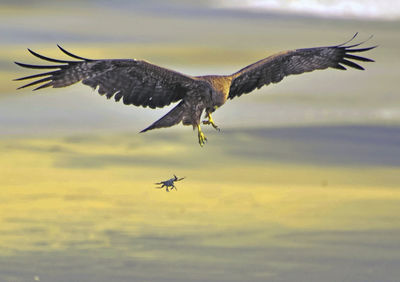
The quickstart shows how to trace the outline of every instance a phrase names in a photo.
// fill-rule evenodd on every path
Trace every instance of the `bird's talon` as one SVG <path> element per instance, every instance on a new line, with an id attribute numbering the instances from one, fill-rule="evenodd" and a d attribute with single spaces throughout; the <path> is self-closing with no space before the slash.
<path id="1" fill-rule="evenodd" d="M 205 125 L 212 125 L 212 127 L 218 131 L 220 131 L 219 127 L 216 125 L 212 119 L 210 120 L 211 119 L 207 120 L 205 120 L 201 122 Z"/>
<path id="2" fill-rule="evenodd" d="M 215 130 L 220 131 L 220 128 L 216 125 L 213 123 L 211 124 Z"/>
<path id="3" fill-rule="evenodd" d="M 201 147 L 207 142 L 207 138 L 205 136 L 202 132 L 199 132 L 198 139 L 199 137 L 199 143 Z"/>

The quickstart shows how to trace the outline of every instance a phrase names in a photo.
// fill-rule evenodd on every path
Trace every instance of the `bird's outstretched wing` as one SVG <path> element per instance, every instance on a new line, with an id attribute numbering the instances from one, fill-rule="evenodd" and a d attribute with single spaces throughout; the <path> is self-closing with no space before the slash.
<path id="1" fill-rule="evenodd" d="M 43 60 L 49 61 L 58 64 L 52 65 L 32 65 L 15 62 L 18 66 L 34 69 L 54 70 L 24 77 L 15 80 L 23 80 L 40 78 L 19 88 L 24 88 L 29 86 L 40 85 L 33 90 L 45 88 L 51 86 L 55 88 L 68 86 L 80 81 L 84 84 L 90 86 L 94 89 L 98 87 L 98 93 L 104 95 L 108 98 L 114 97 L 116 101 L 123 100 L 124 104 L 154 108 L 159 107 L 163 107 L 179 100 L 185 96 L 188 89 L 198 82 L 193 78 L 189 76 L 139 60 L 129 59 L 93 60 L 77 56 L 69 52 L 57 45 L 62 52 L 71 57 L 78 60 L 71 61 L 61 60 L 46 57 L 28 49 L 31 54 Z"/>
<path id="2" fill-rule="evenodd" d="M 232 75 L 233 79 L 231 84 L 228 98 L 232 99 L 241 95 L 252 91 L 265 85 L 280 82 L 286 76 L 294 74 L 300 74 L 305 72 L 309 72 L 320 69 L 325 69 L 330 67 L 342 70 L 346 70 L 344 65 L 361 70 L 365 68 L 350 60 L 369 62 L 374 62 L 371 59 L 354 55 L 351 53 L 365 52 L 378 46 L 363 48 L 354 48 L 366 42 L 350 45 L 345 45 L 356 37 L 357 32 L 352 39 L 340 45 L 324 47 L 310 48 L 300 49 L 282 52 L 263 59 L 240 70 Z"/>

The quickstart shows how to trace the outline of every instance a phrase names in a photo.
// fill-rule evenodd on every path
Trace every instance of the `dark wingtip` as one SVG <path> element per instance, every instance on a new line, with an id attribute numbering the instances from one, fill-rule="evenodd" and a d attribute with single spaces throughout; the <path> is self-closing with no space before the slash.
<path id="1" fill-rule="evenodd" d="M 356 32 L 353 36 L 352 38 L 345 42 L 339 45 L 336 46 L 339 47 L 344 45 L 352 41 L 353 39 L 354 41 L 354 39 L 358 34 L 360 32 Z"/>
<path id="2" fill-rule="evenodd" d="M 352 41 L 355 37 L 355 36 L 350 40 L 345 43 L 339 45 L 336 47 L 340 47 L 348 49 L 351 48 L 356 47 L 363 44 L 367 42 L 374 37 L 373 36 L 372 34 L 369 38 L 359 43 L 347 46 L 343 46 L 346 44 Z M 376 47 L 375 45 L 374 48 Z"/>
<path id="3" fill-rule="evenodd" d="M 337 65 L 333 67 L 333 68 L 341 70 L 347 70 L 347 68 L 339 64 L 337 64 Z"/>
<path id="4" fill-rule="evenodd" d="M 52 62 L 61 63 L 71 63 L 71 61 L 60 60 L 47 57 L 37 53 L 32 50 L 28 48 L 27 50 L 34 56 L 40 59 Z"/>
<path id="5" fill-rule="evenodd" d="M 374 60 L 360 56 L 353 55 L 349 54 L 345 54 L 344 57 L 345 58 L 351 59 L 359 61 L 368 62 L 374 62 Z"/>
<path id="6" fill-rule="evenodd" d="M 46 84 L 42 85 L 42 86 L 46 85 L 50 86 L 52 84 L 51 79 L 53 78 L 49 77 L 47 77 L 37 80 L 34 81 L 24 85 L 18 88 L 17 89 L 17 90 L 20 89 L 24 88 L 38 84 L 45 82 L 50 80 L 50 82 Z M 33 90 L 36 90 L 44 87 L 39 87 L 35 89 Z"/>
<path id="7" fill-rule="evenodd" d="M 14 79 L 14 81 L 18 81 L 30 79 L 44 76 L 50 76 L 55 74 L 59 72 L 60 71 L 51 71 L 49 72 L 41 73 L 27 76 Z"/>
<path id="8" fill-rule="evenodd" d="M 366 70 L 363 67 L 351 61 L 344 59 L 343 58 L 340 62 L 340 63 L 356 69 L 361 70 Z"/>
<path id="9" fill-rule="evenodd" d="M 52 69 L 61 68 L 65 66 L 63 65 L 32 65 L 23 63 L 15 62 L 14 63 L 21 67 L 35 69 Z"/>
<path id="10" fill-rule="evenodd" d="M 86 61 L 93 61 L 92 59 L 88 59 L 83 57 L 78 56 L 66 50 L 58 44 L 57 43 L 57 47 L 65 54 L 73 58 Z"/>
<path id="11" fill-rule="evenodd" d="M 48 82 L 50 83 L 47 83 L 33 89 L 32 91 L 34 91 L 45 88 L 50 87 L 52 84 L 52 82 Z"/>
<path id="12" fill-rule="evenodd" d="M 377 47 L 379 46 L 377 45 L 375 46 L 370 47 L 355 49 L 347 49 L 347 48 L 351 48 L 350 47 L 346 47 L 346 49 L 346 51 L 345 49 L 346 53 L 359 52 L 363 52 L 368 51 Z"/>
<path id="13" fill-rule="evenodd" d="M 370 40 L 373 36 L 372 34 L 368 39 L 356 44 L 346 46 L 345 44 L 346 44 L 351 41 L 351 40 L 343 44 L 337 46 L 344 51 L 344 53 L 342 59 L 338 62 L 340 63 L 347 66 L 360 70 L 365 70 L 364 67 L 363 67 L 356 63 L 346 59 L 356 60 L 354 61 L 370 62 L 374 62 L 374 60 L 365 57 L 353 55 L 352 53 L 366 52 L 375 48 L 379 46 L 378 45 L 362 48 L 353 48 L 359 46 L 365 43 Z M 341 69 L 345 68 L 343 66 L 338 64 L 335 68 Z M 352 39 L 358 34 L 356 33 L 353 37 Z"/>

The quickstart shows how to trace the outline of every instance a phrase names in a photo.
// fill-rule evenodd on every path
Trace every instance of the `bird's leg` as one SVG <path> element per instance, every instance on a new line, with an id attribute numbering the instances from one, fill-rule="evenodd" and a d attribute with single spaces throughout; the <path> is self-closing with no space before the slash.
<path id="1" fill-rule="evenodd" d="M 206 137 L 202 131 L 200 126 L 201 125 L 197 124 L 198 134 L 198 139 L 200 146 L 202 146 L 206 143 L 204 142 L 207 142 L 207 138 Z"/>
<path id="2" fill-rule="evenodd" d="M 219 127 L 215 124 L 210 113 L 208 112 L 206 112 L 206 117 L 207 115 L 208 120 L 203 121 L 203 124 L 211 124 L 213 127 L 215 129 L 219 131 L 220 131 Z"/>

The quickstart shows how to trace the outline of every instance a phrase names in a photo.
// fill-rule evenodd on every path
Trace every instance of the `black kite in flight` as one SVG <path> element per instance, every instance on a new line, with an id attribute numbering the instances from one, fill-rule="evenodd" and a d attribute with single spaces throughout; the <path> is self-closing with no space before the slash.
<path id="1" fill-rule="evenodd" d="M 94 89 L 98 88 L 98 93 L 109 98 L 113 97 L 117 101 L 122 99 L 124 104 L 154 108 L 161 108 L 175 102 L 180 101 L 171 111 L 142 131 L 176 125 L 182 121 L 183 125 L 191 125 L 198 130 L 198 139 L 201 146 L 207 141 L 200 127 L 200 121 L 203 110 L 208 119 L 202 124 L 209 124 L 218 129 L 210 114 L 224 104 L 228 99 L 232 99 L 271 83 L 278 83 L 286 76 L 293 74 L 299 74 L 320 69 L 333 68 L 347 70 L 343 65 L 364 71 L 364 68 L 351 60 L 367 62 L 373 62 L 373 60 L 352 54 L 370 50 L 376 47 L 356 48 L 364 42 L 345 46 L 357 36 L 357 32 L 349 42 L 334 46 L 299 49 L 281 52 L 254 63 L 230 75 L 220 75 L 190 76 L 155 65 L 142 60 L 130 59 L 106 59 L 98 60 L 88 59 L 74 55 L 57 45 L 62 52 L 77 60 L 73 61 L 59 60 L 46 57 L 28 49 L 31 54 L 41 59 L 59 64 L 51 65 L 32 65 L 15 62 L 22 67 L 36 69 L 56 69 L 51 71 L 28 76 L 16 79 L 21 80 L 44 77 L 27 84 L 17 89 L 40 84 L 35 90 L 51 86 L 55 88 L 68 86 L 80 81 Z"/>

